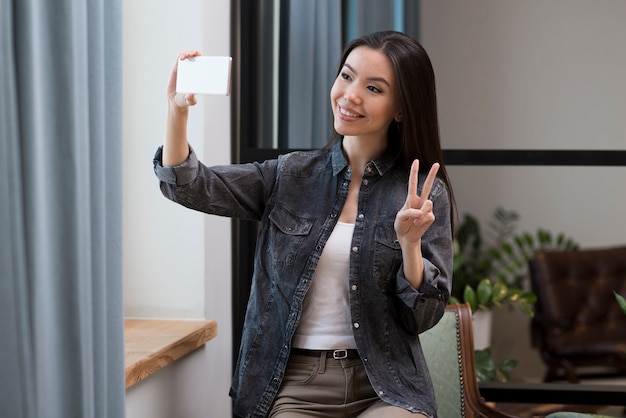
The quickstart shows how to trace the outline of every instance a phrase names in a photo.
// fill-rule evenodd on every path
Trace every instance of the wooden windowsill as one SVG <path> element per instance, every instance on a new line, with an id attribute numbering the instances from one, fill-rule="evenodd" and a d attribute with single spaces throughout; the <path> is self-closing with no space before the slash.
<path id="1" fill-rule="evenodd" d="M 124 334 L 125 346 L 125 367 L 126 389 L 185 355 L 200 347 L 217 335 L 217 322 L 213 320 L 172 320 L 150 319 L 125 319 L 125 330 Z"/>

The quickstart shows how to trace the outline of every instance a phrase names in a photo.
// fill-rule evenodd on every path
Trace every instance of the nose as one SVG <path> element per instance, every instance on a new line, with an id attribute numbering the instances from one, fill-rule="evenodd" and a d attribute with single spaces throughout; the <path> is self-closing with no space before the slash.
<path id="1" fill-rule="evenodd" d="M 360 104 L 361 100 L 356 88 L 352 87 L 354 86 L 350 86 L 346 88 L 343 96 L 345 101 L 355 104 Z"/>

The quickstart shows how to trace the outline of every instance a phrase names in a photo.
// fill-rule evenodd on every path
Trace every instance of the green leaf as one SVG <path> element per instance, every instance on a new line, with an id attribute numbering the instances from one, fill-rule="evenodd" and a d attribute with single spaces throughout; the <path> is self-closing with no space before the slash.
<path id="1" fill-rule="evenodd" d="M 552 239 L 551 233 L 543 229 L 539 229 L 538 232 L 538 236 L 540 244 L 540 246 L 545 247 L 550 246 Z"/>
<path id="2" fill-rule="evenodd" d="M 500 253 L 497 249 L 493 248 L 491 248 L 488 250 L 488 254 L 492 259 L 497 260 L 501 260 L 502 258 L 501 254 Z"/>
<path id="3" fill-rule="evenodd" d="M 493 359 L 491 350 L 489 347 L 481 350 L 475 350 L 476 367 L 477 377 L 479 382 L 494 381 L 500 381 L 505 382 L 510 380 L 510 374 L 517 366 L 517 361 L 512 359 L 506 360 L 499 362 Z"/>
<path id="4" fill-rule="evenodd" d="M 526 232 L 523 236 L 525 241 L 526 241 L 527 245 L 534 248 L 534 240 L 531 234 Z"/>
<path id="5" fill-rule="evenodd" d="M 492 300 L 497 303 L 505 299 L 508 293 L 508 289 L 507 285 L 503 282 L 498 282 L 493 285 L 492 292 Z"/>
<path id="6" fill-rule="evenodd" d="M 501 243 L 500 247 L 505 254 L 509 255 L 513 254 L 513 247 L 508 243 L 506 242 L 502 242 L 504 243 Z"/>
<path id="7" fill-rule="evenodd" d="M 509 359 L 496 364 L 495 371 L 495 380 L 502 382 L 508 382 L 510 379 L 510 374 L 517 366 L 517 360 Z"/>
<path id="8" fill-rule="evenodd" d="M 520 299 L 528 303 L 532 303 L 531 304 L 535 303 L 537 299 L 537 295 L 535 293 L 531 292 L 522 292 L 521 295 Z"/>
<path id="9" fill-rule="evenodd" d="M 492 358 L 490 347 L 482 350 L 475 350 L 476 370 L 477 378 L 479 382 L 484 382 L 491 381 L 495 380 L 495 364 Z"/>
<path id="10" fill-rule="evenodd" d="M 486 304 L 490 301 L 492 294 L 492 287 L 491 283 L 489 279 L 484 279 L 478 284 L 477 291 L 477 295 L 478 303 L 482 305 Z"/>
<path id="11" fill-rule="evenodd" d="M 565 240 L 565 235 L 562 233 L 560 233 L 557 238 L 556 242 L 556 246 L 560 248 L 562 247 Z"/>
<path id="12" fill-rule="evenodd" d="M 472 311 L 476 311 L 478 304 L 476 292 L 474 290 L 471 286 L 467 285 L 464 290 L 464 293 L 463 298 L 465 302 L 469 303 Z"/>

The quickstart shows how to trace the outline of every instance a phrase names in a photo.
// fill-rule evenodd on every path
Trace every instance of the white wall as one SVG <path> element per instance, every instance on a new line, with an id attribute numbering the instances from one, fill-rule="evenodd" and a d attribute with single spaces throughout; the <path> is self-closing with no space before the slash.
<path id="1" fill-rule="evenodd" d="M 206 55 L 230 55 L 230 0 L 164 0 L 156 3 L 145 0 L 124 1 L 124 41 L 123 45 L 124 103 L 124 303 L 126 316 L 189 319 L 205 318 L 218 320 L 218 336 L 201 349 L 130 388 L 127 393 L 127 413 L 129 418 L 152 418 L 230 416 L 231 402 L 228 396 L 231 374 L 231 305 L 230 301 L 231 255 L 230 220 L 193 212 L 169 201 L 162 196 L 152 169 L 152 157 L 157 147 L 162 143 L 166 111 L 165 89 L 169 74 L 179 51 L 196 48 Z M 230 97 L 200 97 L 199 104 L 190 110 L 189 140 L 207 164 L 230 163 Z"/>
<path id="2" fill-rule="evenodd" d="M 442 141 L 445 148 L 480 149 L 626 149 L 626 49 L 622 46 L 626 35 L 626 2 L 618 0 L 535 0 L 513 1 L 489 0 L 421 0 L 421 41 L 431 57 L 436 72 Z M 517 210 L 521 217 L 520 230 L 534 231 L 541 226 L 573 237 L 583 246 L 604 246 L 626 243 L 626 224 L 623 218 L 626 197 L 623 184 L 626 174 L 625 167 L 465 167 L 455 166 L 450 172 L 460 214 L 471 213 L 486 221 L 496 206 Z M 527 318 L 502 311 L 495 318 L 493 349 L 497 355 L 519 359 L 518 373 L 534 377 L 543 370 L 527 338 Z"/>

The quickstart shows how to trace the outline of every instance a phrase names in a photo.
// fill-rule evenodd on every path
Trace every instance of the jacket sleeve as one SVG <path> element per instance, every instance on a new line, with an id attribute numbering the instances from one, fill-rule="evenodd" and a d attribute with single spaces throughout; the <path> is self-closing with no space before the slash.
<path id="1" fill-rule="evenodd" d="M 275 184 L 277 160 L 269 160 L 262 163 L 239 164 L 208 167 L 199 161 L 195 152 L 191 147 L 187 160 L 178 166 L 168 167 L 162 167 L 162 147 L 159 147 L 153 159 L 153 164 L 155 173 L 160 182 L 160 188 L 164 196 L 171 200 L 184 206 L 204 213 L 250 220 L 259 220 L 264 212 L 265 206 Z"/>

